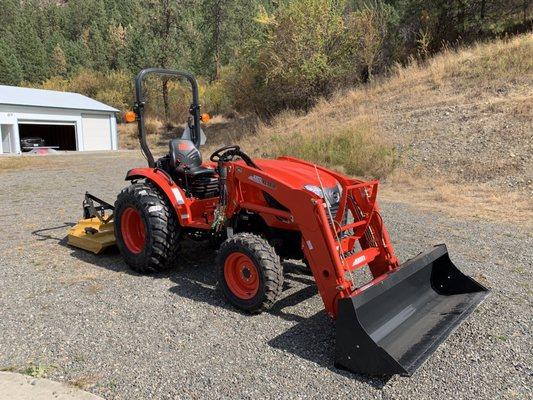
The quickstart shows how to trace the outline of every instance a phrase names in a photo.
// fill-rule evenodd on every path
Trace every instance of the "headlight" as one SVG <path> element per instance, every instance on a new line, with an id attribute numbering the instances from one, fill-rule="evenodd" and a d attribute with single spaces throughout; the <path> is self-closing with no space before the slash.
<path id="1" fill-rule="evenodd" d="M 326 203 L 329 207 L 337 205 L 340 201 L 343 192 L 342 187 L 338 182 L 335 187 L 327 188 L 323 190 L 318 186 L 309 184 L 304 186 L 304 189 L 313 193 L 326 201 Z"/>
<path id="2" fill-rule="evenodd" d="M 305 189 L 313 193 L 322 198 L 324 198 L 324 194 L 321 188 L 317 186 L 313 185 L 305 185 L 304 188 Z"/>
<path id="3" fill-rule="evenodd" d="M 342 196 L 343 191 L 342 187 L 340 183 L 337 183 L 336 188 L 336 189 L 333 193 L 333 199 L 334 203 L 339 203 L 340 200 Z"/>

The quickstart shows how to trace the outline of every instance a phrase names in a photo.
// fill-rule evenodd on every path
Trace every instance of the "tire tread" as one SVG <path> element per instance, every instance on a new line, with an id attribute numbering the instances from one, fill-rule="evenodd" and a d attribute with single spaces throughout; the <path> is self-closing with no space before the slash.
<path id="1" fill-rule="evenodd" d="M 144 215 L 146 220 L 149 225 L 148 231 L 152 233 L 152 246 L 146 253 L 143 262 L 135 262 L 135 257 L 129 257 L 128 251 L 117 237 L 117 243 L 126 261 L 131 268 L 137 272 L 146 274 L 160 272 L 165 270 L 175 265 L 179 254 L 179 249 L 180 227 L 175 214 L 169 201 L 157 187 L 149 181 L 134 183 L 122 190 L 119 194 L 115 203 L 115 210 L 121 210 L 127 204 L 132 204 Z M 121 216 L 117 215 L 115 219 L 115 224 L 116 232 L 118 229 L 118 220 Z M 149 210 L 155 206 L 161 206 L 156 209 Z"/>

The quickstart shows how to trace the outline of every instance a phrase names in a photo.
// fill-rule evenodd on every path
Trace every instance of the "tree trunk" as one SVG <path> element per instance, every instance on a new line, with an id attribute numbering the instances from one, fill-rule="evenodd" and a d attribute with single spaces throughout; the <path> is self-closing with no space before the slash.
<path id="1" fill-rule="evenodd" d="M 165 125 L 168 125 L 170 122 L 170 111 L 169 100 L 168 83 L 168 79 L 163 79 L 162 82 L 162 90 L 164 107 L 164 111 Z"/>
<path id="2" fill-rule="evenodd" d="M 215 81 L 218 81 L 220 79 L 221 69 L 221 35 L 222 13 L 222 0 L 218 0 L 216 3 L 215 16 L 215 22 L 213 42 L 214 42 L 215 64 Z"/>
<path id="3" fill-rule="evenodd" d="M 163 26 L 162 33 L 163 45 L 161 49 L 161 54 L 162 60 L 161 64 L 163 68 L 169 68 L 170 52 L 170 42 L 172 39 L 170 35 L 172 21 L 169 0 L 164 0 L 162 6 L 163 4 Z M 170 109 L 169 100 L 168 79 L 164 78 L 162 81 L 162 93 L 163 97 L 164 113 L 165 125 L 168 126 L 170 122 Z"/>
<path id="4" fill-rule="evenodd" d="M 480 22 L 478 32 L 481 35 L 483 35 L 485 26 L 486 3 L 486 0 L 481 0 L 480 9 Z"/>

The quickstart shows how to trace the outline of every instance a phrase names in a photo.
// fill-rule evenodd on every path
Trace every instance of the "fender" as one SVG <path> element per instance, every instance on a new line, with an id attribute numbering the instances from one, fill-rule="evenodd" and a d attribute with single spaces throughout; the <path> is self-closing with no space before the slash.
<path id="1" fill-rule="evenodd" d="M 125 180 L 129 181 L 137 179 L 147 179 L 163 191 L 166 197 L 170 202 L 174 209 L 178 218 L 180 225 L 185 226 L 189 225 L 192 221 L 192 214 L 190 209 L 189 202 L 183 190 L 178 186 L 175 183 L 167 173 L 157 168 L 135 168 L 128 171 Z"/>

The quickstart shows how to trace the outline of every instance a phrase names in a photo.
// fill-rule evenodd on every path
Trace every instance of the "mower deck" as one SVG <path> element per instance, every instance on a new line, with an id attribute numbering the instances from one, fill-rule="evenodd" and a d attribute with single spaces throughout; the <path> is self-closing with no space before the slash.
<path id="1" fill-rule="evenodd" d="M 107 248 L 116 244 L 114 232 L 114 224 L 112 220 L 106 223 L 102 222 L 97 216 L 92 218 L 84 219 L 80 220 L 77 224 L 68 231 L 67 240 L 68 244 L 95 253 L 93 254 L 98 254 Z"/>

